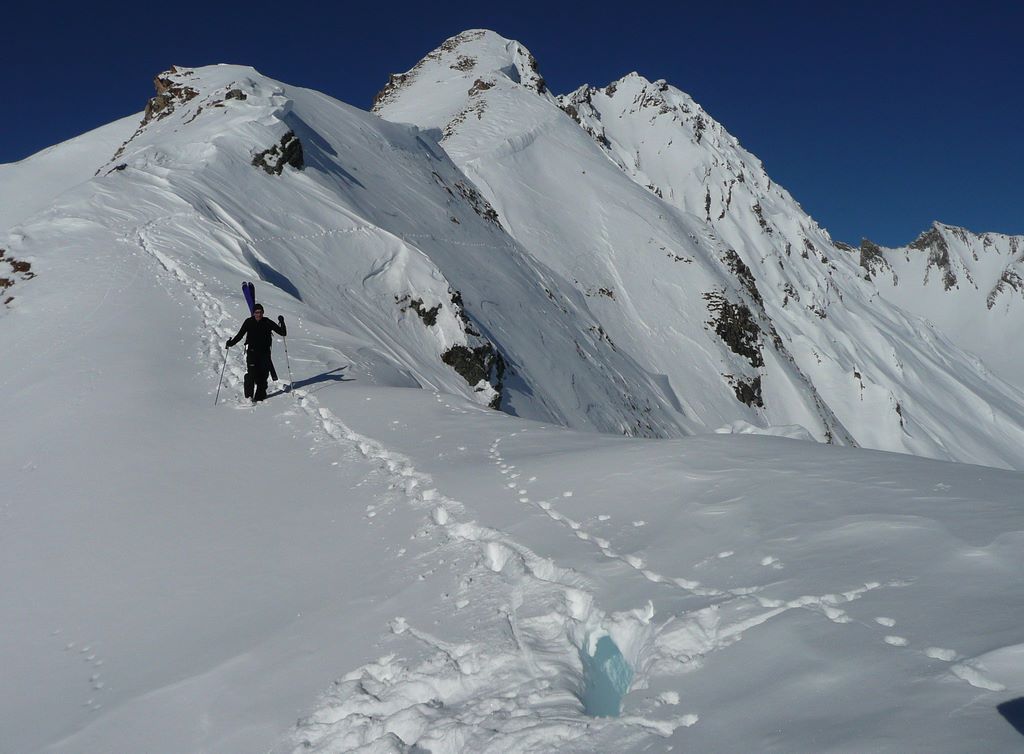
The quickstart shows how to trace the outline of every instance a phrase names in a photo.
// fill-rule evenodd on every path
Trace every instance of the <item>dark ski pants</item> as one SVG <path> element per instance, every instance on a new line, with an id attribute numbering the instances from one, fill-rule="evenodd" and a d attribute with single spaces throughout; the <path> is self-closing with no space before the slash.
<path id="1" fill-rule="evenodd" d="M 269 351 L 259 352 L 248 350 L 246 354 L 247 373 L 246 378 L 248 383 L 253 386 L 253 393 L 252 397 L 254 401 L 261 401 L 267 398 L 267 383 L 271 368 L 271 357 Z"/>

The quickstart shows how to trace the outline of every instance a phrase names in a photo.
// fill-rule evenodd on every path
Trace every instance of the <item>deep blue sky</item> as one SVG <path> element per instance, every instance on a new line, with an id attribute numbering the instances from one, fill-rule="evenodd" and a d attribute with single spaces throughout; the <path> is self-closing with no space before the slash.
<path id="1" fill-rule="evenodd" d="M 837 239 L 857 242 L 863 235 L 886 245 L 906 244 L 935 219 L 981 231 L 1024 234 L 1024 53 L 1020 45 L 1024 2 L 758 2 L 704 3 L 594 2 L 588 4 L 457 2 L 278 2 L 19 4 L 6 8 L 0 56 L 8 73 L 0 106 L 5 132 L 0 142 L 0 163 L 19 160 L 43 148 L 143 108 L 155 74 L 173 64 L 196 66 L 221 62 L 249 64 L 271 77 L 323 91 L 365 109 L 391 72 L 406 71 L 444 39 L 467 28 L 485 27 L 520 41 L 534 53 L 553 92 L 564 93 L 585 82 L 601 86 L 635 69 L 650 79 L 664 78 L 690 94 L 764 162 L 767 169 Z"/>

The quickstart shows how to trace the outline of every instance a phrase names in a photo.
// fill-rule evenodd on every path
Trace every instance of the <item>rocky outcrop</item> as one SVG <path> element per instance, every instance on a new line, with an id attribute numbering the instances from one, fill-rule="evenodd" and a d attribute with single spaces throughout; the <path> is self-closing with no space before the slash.
<path id="1" fill-rule="evenodd" d="M 474 347 L 454 345 L 442 354 L 442 361 L 450 366 L 478 391 L 486 390 L 489 385 L 498 393 L 489 403 L 489 408 L 500 409 L 503 378 L 506 367 L 504 359 L 490 342 Z"/>
<path id="2" fill-rule="evenodd" d="M 451 303 L 467 337 L 467 345 L 454 345 L 441 354 L 442 361 L 453 368 L 478 393 L 492 392 L 492 396 L 488 403 L 489 408 L 500 410 L 502 401 L 503 381 L 506 368 L 505 360 L 494 344 L 484 337 L 465 311 L 462 293 L 456 290 L 451 292 Z"/>
<path id="3" fill-rule="evenodd" d="M 1018 293 L 1024 294 L 1024 279 L 1014 270 L 1007 268 L 1003 272 L 999 280 L 990 292 L 987 297 L 986 303 L 989 310 L 993 308 L 999 295 L 1010 289 Z"/>
<path id="4" fill-rule="evenodd" d="M 956 286 L 958 281 L 956 276 L 951 267 L 949 248 L 944 237 L 937 227 L 933 226 L 908 245 L 910 249 L 928 252 L 928 269 L 934 267 L 942 272 L 942 278 L 944 287 L 947 291 Z"/>
<path id="5" fill-rule="evenodd" d="M 753 367 L 758 368 L 764 365 L 761 349 L 761 329 L 751 309 L 744 303 L 730 301 L 721 290 L 703 294 L 711 317 L 707 323 L 734 353 L 748 360 Z"/>
<path id="6" fill-rule="evenodd" d="M 296 169 L 300 170 L 304 168 L 303 148 L 301 142 L 294 132 L 289 130 L 281 139 L 277 145 L 256 154 L 252 160 L 252 165 L 259 167 L 269 174 L 279 175 L 283 172 L 285 165 L 289 165 Z"/>
<path id="7" fill-rule="evenodd" d="M 9 305 L 15 297 L 6 295 L 9 288 L 15 285 L 17 281 L 27 281 L 37 276 L 31 270 L 31 263 L 8 256 L 6 250 L 0 248 L 0 295 L 4 295 L 4 305 Z M 6 266 L 10 268 L 8 275 L 4 275 L 3 271 Z"/>
<path id="8" fill-rule="evenodd" d="M 401 90 L 406 83 L 411 77 L 411 72 L 404 74 L 391 74 L 386 84 L 375 96 L 371 107 L 371 111 L 376 112 L 385 104 L 391 100 L 394 94 Z"/>
<path id="9" fill-rule="evenodd" d="M 157 94 L 147 102 L 142 123 L 144 125 L 155 119 L 161 119 L 167 116 L 179 105 L 186 103 L 198 95 L 198 91 L 174 79 L 173 76 L 181 76 L 188 75 L 189 71 L 182 71 L 173 65 L 168 71 L 161 74 L 154 79 L 154 84 Z"/>
<path id="10" fill-rule="evenodd" d="M 865 270 L 865 279 L 871 280 L 873 276 L 886 269 L 891 270 L 891 266 L 885 257 L 880 247 L 868 239 L 863 237 L 860 246 L 860 257 L 859 261 L 860 267 Z"/>
<path id="11" fill-rule="evenodd" d="M 408 293 L 404 296 L 400 297 L 395 297 L 396 302 L 399 306 L 402 313 L 411 309 L 417 314 L 427 327 L 434 326 L 437 322 L 437 318 L 441 308 L 440 303 L 428 309 L 421 298 L 413 298 Z"/>

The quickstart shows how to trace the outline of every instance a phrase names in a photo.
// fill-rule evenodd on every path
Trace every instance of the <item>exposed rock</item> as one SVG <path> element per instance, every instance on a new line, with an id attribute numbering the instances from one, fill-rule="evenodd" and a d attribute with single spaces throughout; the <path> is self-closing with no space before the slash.
<path id="1" fill-rule="evenodd" d="M 498 393 L 488 406 L 494 409 L 500 408 L 504 372 L 506 367 L 503 357 L 489 342 L 473 348 L 462 345 L 455 345 L 442 354 L 442 361 L 450 366 L 472 386 L 482 391 L 481 382 L 490 384 Z"/>
<path id="2" fill-rule="evenodd" d="M 581 124 L 581 120 L 577 109 L 574 105 L 570 104 L 560 104 L 561 109 L 569 115 L 577 124 Z"/>
<path id="3" fill-rule="evenodd" d="M 407 73 L 405 74 L 391 74 L 388 81 L 385 85 L 377 94 L 374 99 L 370 110 L 376 112 L 382 106 L 388 102 L 392 97 L 398 91 L 410 80 L 411 74 Z"/>
<path id="4" fill-rule="evenodd" d="M 481 337 L 481 334 L 476 329 L 471 320 L 465 312 L 463 300 L 461 292 L 457 291 L 451 291 L 451 302 L 455 308 L 456 314 L 462 323 L 465 331 L 468 335 L 475 337 Z"/>
<path id="5" fill-rule="evenodd" d="M 694 136 L 695 140 L 698 144 L 701 142 L 702 136 L 707 124 L 702 116 L 698 115 L 694 122 Z"/>
<path id="6" fill-rule="evenodd" d="M 300 170 L 304 168 L 303 150 L 300 139 L 290 129 L 281 139 L 278 144 L 255 155 L 252 160 L 252 165 L 263 168 L 268 174 L 281 175 L 286 164 Z"/>
<path id="7" fill-rule="evenodd" d="M 411 299 L 411 296 L 408 294 L 400 298 L 395 296 L 396 303 L 400 305 L 400 311 L 403 313 L 411 308 L 419 316 L 427 327 L 436 325 L 438 315 L 441 309 L 440 303 L 429 309 L 424 306 L 422 299 Z"/>
<path id="8" fill-rule="evenodd" d="M 1024 279 L 1014 270 L 1007 268 L 1003 272 L 999 280 L 987 296 L 987 308 L 992 310 L 998 296 L 1005 291 L 1007 287 L 1019 293 L 1024 294 Z"/>
<path id="9" fill-rule="evenodd" d="M 532 53 L 527 53 L 527 62 L 530 72 L 533 74 L 530 81 L 525 83 L 533 88 L 539 94 L 543 94 L 548 91 L 545 80 L 539 71 L 538 64 Z M 525 51 L 524 48 L 520 48 L 521 51 Z"/>
<path id="10" fill-rule="evenodd" d="M 942 271 L 944 288 L 948 291 L 957 285 L 957 278 L 952 269 L 948 245 L 938 228 L 934 226 L 908 245 L 912 249 L 928 252 L 927 270 L 934 266 Z"/>
<path id="11" fill-rule="evenodd" d="M 169 70 L 157 76 L 154 80 L 154 84 L 157 94 L 149 100 L 146 106 L 142 123 L 144 125 L 155 119 L 160 119 L 167 116 L 179 105 L 186 103 L 198 95 L 198 91 L 174 80 L 172 76 L 181 73 L 176 67 L 172 66 Z"/>
<path id="12" fill-rule="evenodd" d="M 881 269 L 892 269 L 888 262 L 885 258 L 880 247 L 868 239 L 864 238 L 861 242 L 860 249 L 860 257 L 859 264 L 866 272 L 865 278 L 869 279 Z"/>
<path id="13" fill-rule="evenodd" d="M 35 277 L 35 273 L 30 272 L 31 266 L 29 262 L 22 261 L 11 258 L 7 260 L 15 273 L 21 274 L 22 279 L 27 280 L 31 279 Z"/>
<path id="14" fill-rule="evenodd" d="M 756 216 L 759 224 L 763 231 L 768 235 L 772 235 L 773 231 L 763 214 L 763 210 L 760 203 L 755 203 L 752 208 L 752 209 Z M 740 178 L 742 183 L 743 176 L 741 174 Z"/>
<path id="15" fill-rule="evenodd" d="M 745 304 L 730 302 L 721 291 L 716 291 L 703 294 L 712 318 L 707 324 L 713 327 L 716 333 L 733 352 L 747 359 L 756 368 L 764 365 L 760 342 L 761 330 L 749 308 Z"/>
<path id="16" fill-rule="evenodd" d="M 489 82 L 482 79 L 476 79 L 473 86 L 468 91 L 469 96 L 473 96 L 483 91 L 493 88 L 494 84 L 493 82 Z"/>
<path id="17" fill-rule="evenodd" d="M 729 377 L 731 383 L 738 400 L 748 406 L 764 407 L 761 388 L 761 376 L 758 375 L 747 381 L 734 377 Z"/>
<path id="18" fill-rule="evenodd" d="M 37 275 L 31 269 L 31 263 L 16 259 L 12 257 L 6 256 L 6 250 L 0 248 L 0 265 L 8 265 L 11 269 L 12 277 L 0 276 L 0 291 L 4 291 L 16 284 L 17 280 L 26 281 L 33 279 Z M 3 303 L 8 306 L 14 297 L 8 297 Z"/>
<path id="19" fill-rule="evenodd" d="M 487 108 L 487 104 L 486 100 L 478 99 L 473 104 L 457 113 L 445 127 L 442 133 L 442 141 L 445 141 L 456 133 L 458 126 L 462 124 L 470 114 L 476 114 L 479 121 Z"/>
<path id="20" fill-rule="evenodd" d="M 247 94 L 240 89 L 235 88 L 228 91 L 225 96 L 225 99 L 235 99 L 243 101 L 247 99 Z"/>
<path id="21" fill-rule="evenodd" d="M 471 70 L 475 67 L 476 62 L 475 58 L 469 57 L 471 56 L 460 55 L 455 63 L 449 66 L 451 69 L 465 72 Z"/>
<path id="22" fill-rule="evenodd" d="M 478 215 L 499 227 L 501 227 L 498 214 L 486 199 L 474 188 L 466 184 L 460 180 L 454 184 L 455 189 L 468 201 Z"/>
<path id="23" fill-rule="evenodd" d="M 724 260 L 729 268 L 751 296 L 753 300 L 763 307 L 763 300 L 756 286 L 756 282 L 750 269 L 740 257 L 738 253 L 732 249 L 728 249 L 724 255 Z"/>

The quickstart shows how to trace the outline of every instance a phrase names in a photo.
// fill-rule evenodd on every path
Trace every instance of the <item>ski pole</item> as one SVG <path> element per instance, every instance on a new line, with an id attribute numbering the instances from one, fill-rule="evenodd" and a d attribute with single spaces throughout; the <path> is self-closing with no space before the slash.
<path id="1" fill-rule="evenodd" d="M 286 356 L 286 365 L 288 370 L 289 376 L 289 384 L 288 391 L 292 393 L 294 383 L 290 367 L 290 361 L 288 356 L 287 341 L 287 337 L 284 335 L 283 339 Z"/>
<path id="2" fill-rule="evenodd" d="M 217 392 L 215 397 L 215 401 L 214 405 L 216 406 L 219 398 L 219 394 L 221 386 L 222 381 L 228 358 L 228 354 L 229 346 L 225 351 L 225 356 L 224 363 L 218 384 Z"/>

